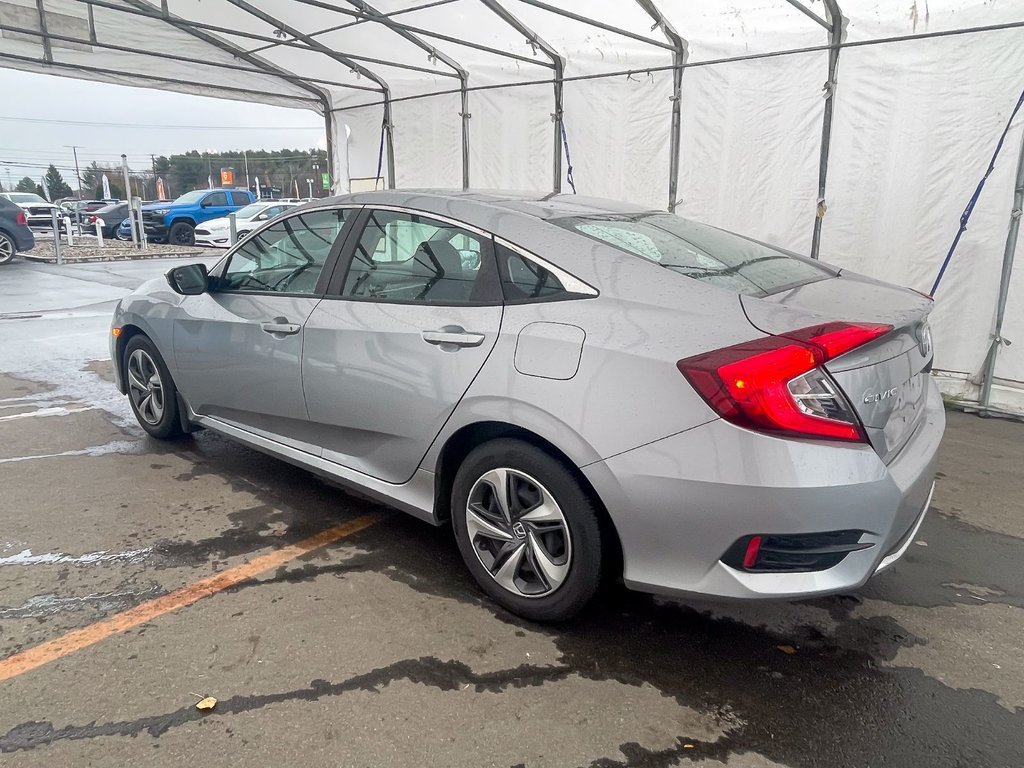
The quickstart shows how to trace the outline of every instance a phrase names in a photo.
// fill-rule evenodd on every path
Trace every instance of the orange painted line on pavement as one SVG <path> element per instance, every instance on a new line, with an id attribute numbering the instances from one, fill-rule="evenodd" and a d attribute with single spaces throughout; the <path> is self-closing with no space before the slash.
<path id="1" fill-rule="evenodd" d="M 180 609 L 303 555 L 367 528 L 383 519 L 383 515 L 372 513 L 339 524 L 301 541 L 259 556 L 244 564 L 236 566 L 114 615 L 110 617 L 0 660 L 0 683 L 152 620 L 164 614 Z"/>

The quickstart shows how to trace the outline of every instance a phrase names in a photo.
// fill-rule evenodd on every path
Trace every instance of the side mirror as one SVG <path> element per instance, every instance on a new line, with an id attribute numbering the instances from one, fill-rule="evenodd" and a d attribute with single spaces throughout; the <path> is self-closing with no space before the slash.
<path id="1" fill-rule="evenodd" d="M 176 293 L 183 295 L 198 295 L 207 291 L 209 281 L 207 268 L 205 264 L 199 263 L 172 268 L 166 274 L 166 278 L 169 285 Z"/>

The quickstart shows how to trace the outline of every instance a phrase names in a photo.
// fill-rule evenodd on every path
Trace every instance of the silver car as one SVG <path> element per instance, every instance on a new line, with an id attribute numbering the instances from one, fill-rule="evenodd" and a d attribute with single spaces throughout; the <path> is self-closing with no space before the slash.
<path id="1" fill-rule="evenodd" d="M 363 193 L 305 204 L 257 230 L 208 271 L 202 264 L 177 267 L 121 300 L 113 319 L 111 347 L 118 383 L 146 432 L 163 439 L 205 427 L 363 491 L 435 525 L 451 522 L 462 556 L 481 588 L 505 608 L 533 620 L 564 620 L 584 607 L 607 572 L 639 591 L 719 598 L 800 598 L 854 589 L 905 553 L 928 509 L 945 411 L 931 377 L 930 299 L 696 222 L 618 202 L 573 196 L 424 190 Z"/>

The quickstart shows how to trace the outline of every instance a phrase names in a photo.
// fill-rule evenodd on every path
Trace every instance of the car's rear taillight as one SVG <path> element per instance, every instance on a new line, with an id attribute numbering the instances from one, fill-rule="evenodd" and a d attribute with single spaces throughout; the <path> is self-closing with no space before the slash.
<path id="1" fill-rule="evenodd" d="M 18 211 L 15 216 L 15 220 L 18 225 L 27 225 L 27 217 L 24 211 Z"/>
<path id="2" fill-rule="evenodd" d="M 681 360 L 677 364 L 678 369 L 717 413 L 732 423 L 755 430 L 813 438 L 854 441 L 865 441 L 866 437 L 849 403 L 822 367 L 827 361 L 892 331 L 891 325 L 835 322 L 746 342 Z"/>

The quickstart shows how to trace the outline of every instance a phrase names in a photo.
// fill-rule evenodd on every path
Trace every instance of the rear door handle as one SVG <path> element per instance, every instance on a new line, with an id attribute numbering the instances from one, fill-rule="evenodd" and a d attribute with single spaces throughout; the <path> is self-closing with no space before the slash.
<path id="1" fill-rule="evenodd" d="M 264 322 L 260 324 L 261 329 L 265 332 L 270 334 L 291 335 L 297 334 L 301 329 L 301 325 L 287 322 L 286 318 L 281 317 L 269 322 Z"/>
<path id="2" fill-rule="evenodd" d="M 465 331 L 461 329 L 457 331 L 426 330 L 421 332 L 421 336 L 425 342 L 436 345 L 449 344 L 464 347 L 474 347 L 478 346 L 486 339 L 484 334 Z"/>

